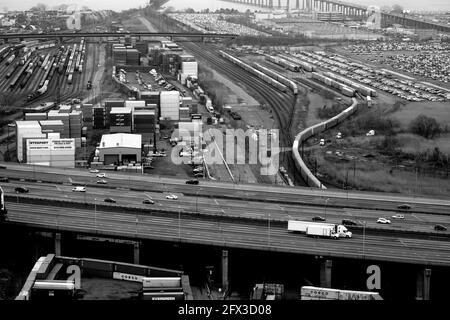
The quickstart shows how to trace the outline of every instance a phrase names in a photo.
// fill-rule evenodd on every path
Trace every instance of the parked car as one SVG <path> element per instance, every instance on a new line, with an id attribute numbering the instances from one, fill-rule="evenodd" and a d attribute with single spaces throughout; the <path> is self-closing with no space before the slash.
<path id="1" fill-rule="evenodd" d="M 336 136 L 336 139 L 342 139 L 342 133 L 340 132 L 338 132 Z"/>
<path id="2" fill-rule="evenodd" d="M 79 186 L 74 188 L 71 190 L 74 192 L 86 192 L 86 187 L 81 187 Z"/>
<path id="3" fill-rule="evenodd" d="M 101 180 L 99 180 L 95 183 L 100 184 L 107 184 L 107 181 L 103 179 Z"/>
<path id="4" fill-rule="evenodd" d="M 156 203 L 152 200 L 150 199 L 146 199 L 141 203 L 146 204 L 153 204 Z"/>
<path id="5" fill-rule="evenodd" d="M 106 173 L 98 173 L 96 176 L 96 177 L 101 178 L 106 178 L 107 177 Z"/>
<path id="6" fill-rule="evenodd" d="M 389 224 L 392 222 L 388 219 L 384 218 L 379 218 L 377 221 L 377 223 L 385 224 Z"/>
<path id="7" fill-rule="evenodd" d="M 186 184 L 190 184 L 197 185 L 199 184 L 199 181 L 197 180 L 188 180 L 187 179 Z"/>
<path id="8" fill-rule="evenodd" d="M 104 202 L 112 203 L 116 203 L 117 202 L 113 199 L 111 198 L 108 198 L 104 199 Z"/>
<path id="9" fill-rule="evenodd" d="M 439 231 L 447 231 L 447 227 L 446 227 L 442 225 L 435 225 L 434 228 L 434 230 Z"/>
<path id="10" fill-rule="evenodd" d="M 312 221 L 326 221 L 326 219 L 320 216 L 316 216 L 312 218 Z"/>
<path id="11" fill-rule="evenodd" d="M 343 225 L 356 225 L 358 224 L 354 221 L 349 219 L 343 219 L 342 222 Z"/>
<path id="12" fill-rule="evenodd" d="M 404 219 L 404 215 L 402 214 L 396 214 L 392 216 L 392 218 L 397 219 Z"/>
<path id="13" fill-rule="evenodd" d="M 172 194 L 171 195 L 167 195 L 166 198 L 166 199 L 177 200 L 178 198 L 176 195 Z"/>
<path id="14" fill-rule="evenodd" d="M 407 210 L 411 209 L 411 206 L 408 204 L 400 204 L 402 205 L 398 205 L 397 208 L 400 209 Z"/>
<path id="15" fill-rule="evenodd" d="M 16 187 L 15 189 L 16 193 L 28 193 L 29 191 L 29 189 L 22 187 Z"/>

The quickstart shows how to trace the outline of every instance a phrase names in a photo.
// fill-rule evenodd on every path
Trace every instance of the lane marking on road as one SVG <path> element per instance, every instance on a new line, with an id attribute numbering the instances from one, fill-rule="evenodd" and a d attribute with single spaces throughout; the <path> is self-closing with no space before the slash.
<path id="1" fill-rule="evenodd" d="M 214 199 L 215 204 L 218 205 L 219 205 L 218 201 L 216 200 L 218 199 Z"/>
<path id="2" fill-rule="evenodd" d="M 411 214 L 411 215 L 420 221 L 425 221 L 414 214 Z"/>
<path id="3" fill-rule="evenodd" d="M 407 247 L 407 246 L 403 240 L 401 239 L 399 239 L 400 243 L 404 246 Z"/>

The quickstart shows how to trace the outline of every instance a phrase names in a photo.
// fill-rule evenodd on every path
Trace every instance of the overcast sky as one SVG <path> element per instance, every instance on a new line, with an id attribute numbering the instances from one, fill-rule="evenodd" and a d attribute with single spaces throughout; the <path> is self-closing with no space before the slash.
<path id="1" fill-rule="evenodd" d="M 418 10 L 450 10 L 450 0 L 346 0 L 349 2 L 358 3 L 366 5 L 391 5 L 395 3 L 402 5 L 405 9 Z M 90 0 L 78 0 L 71 3 L 75 3 L 80 7 L 85 5 L 95 10 L 102 9 L 109 9 L 117 11 L 145 5 L 146 0 L 98 0 L 94 1 Z M 216 8 L 225 7 L 236 8 L 236 3 L 229 3 L 212 0 L 170 0 L 168 4 L 178 9 L 182 9 L 187 7 L 191 7 L 197 10 L 208 7 L 212 9 Z M 0 0 L 0 10 L 3 11 L 5 6 L 10 10 L 25 10 L 30 8 L 37 3 L 44 3 L 51 7 L 63 3 L 71 4 L 69 1 L 53 0 Z M 290 3 L 296 3 L 291 0 Z M 284 3 L 286 0 L 282 0 Z"/>

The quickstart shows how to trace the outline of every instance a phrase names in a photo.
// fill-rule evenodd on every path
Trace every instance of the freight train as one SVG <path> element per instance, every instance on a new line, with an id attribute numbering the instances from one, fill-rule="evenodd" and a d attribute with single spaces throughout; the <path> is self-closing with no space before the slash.
<path id="1" fill-rule="evenodd" d="M 355 96 L 355 90 L 337 81 L 323 75 L 316 72 L 312 72 L 312 78 L 326 85 L 336 89 L 340 91 L 343 95 L 351 97 Z"/>
<path id="2" fill-rule="evenodd" d="M 281 83 L 289 87 L 293 91 L 294 95 L 298 95 L 298 88 L 296 84 L 291 80 L 290 80 L 283 76 L 265 67 L 257 63 L 253 63 L 253 66 L 260 71 L 261 71 L 280 82 Z"/>
<path id="3" fill-rule="evenodd" d="M 308 72 L 312 72 L 316 71 L 316 69 L 313 65 L 308 62 L 302 60 L 298 58 L 282 54 L 280 54 L 278 58 L 280 59 L 284 59 L 289 62 L 293 63 L 297 65 L 299 70 L 301 69 Z"/>
<path id="4" fill-rule="evenodd" d="M 287 92 L 287 87 L 281 83 L 265 74 L 262 72 L 252 67 L 240 60 L 228 54 L 223 51 L 219 50 L 219 52 L 221 56 L 249 72 L 281 91 L 283 92 Z"/>
<path id="5" fill-rule="evenodd" d="M 298 72 L 300 71 L 298 66 L 291 62 L 281 58 L 268 55 L 266 55 L 266 60 L 276 64 L 285 68 L 289 70 L 294 72 Z"/>
<path id="6" fill-rule="evenodd" d="M 377 97 L 377 93 L 376 90 L 370 88 L 362 85 L 346 78 L 335 74 L 331 72 L 326 72 L 325 75 L 330 78 L 343 83 L 348 86 L 352 88 L 361 94 L 365 96 Z"/>
<path id="7" fill-rule="evenodd" d="M 293 144 L 292 153 L 293 158 L 296 166 L 305 182 L 308 186 L 323 189 L 327 189 L 312 173 L 307 166 L 303 160 L 300 155 L 299 149 L 302 144 L 308 139 L 313 136 L 325 131 L 337 125 L 346 119 L 350 116 L 357 111 L 358 101 L 353 97 L 353 102 L 351 106 L 346 109 L 339 114 L 325 121 L 310 127 L 300 132 L 296 137 Z"/>

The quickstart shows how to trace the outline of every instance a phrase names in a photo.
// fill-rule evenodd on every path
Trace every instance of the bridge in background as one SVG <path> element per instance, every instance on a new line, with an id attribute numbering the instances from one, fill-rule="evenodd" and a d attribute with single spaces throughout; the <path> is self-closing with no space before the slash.
<path id="1" fill-rule="evenodd" d="M 9 39 L 20 39 L 20 40 L 37 38 L 44 39 L 51 39 L 56 38 L 61 40 L 65 38 L 78 38 L 82 37 L 89 38 L 94 38 L 115 37 L 113 38 L 128 36 L 137 37 L 140 39 L 144 37 L 166 37 L 171 39 L 178 38 L 203 38 L 201 39 L 209 38 L 232 39 L 239 36 L 236 34 L 225 34 L 203 33 L 182 33 L 160 32 L 85 32 L 59 32 L 57 33 L 48 33 L 44 34 L 34 33 L 9 33 L 1 34 L 0 38 L 6 41 Z"/>
<path id="2" fill-rule="evenodd" d="M 341 13 L 346 17 L 356 20 L 366 20 L 372 13 L 370 7 L 343 1 L 335 0 L 223 0 L 229 2 L 233 2 L 256 6 L 264 8 L 274 9 L 303 10 L 307 12 L 332 12 Z M 450 25 L 446 25 L 422 20 L 405 15 L 394 14 L 386 12 L 380 12 L 381 16 L 381 26 L 384 27 L 394 24 L 400 24 L 406 27 L 418 29 L 433 29 L 442 32 L 450 33 Z"/>

